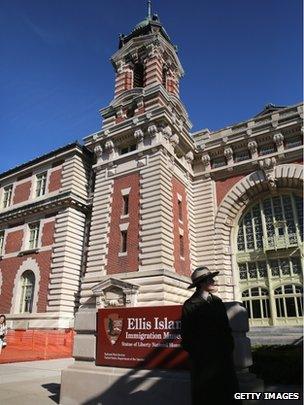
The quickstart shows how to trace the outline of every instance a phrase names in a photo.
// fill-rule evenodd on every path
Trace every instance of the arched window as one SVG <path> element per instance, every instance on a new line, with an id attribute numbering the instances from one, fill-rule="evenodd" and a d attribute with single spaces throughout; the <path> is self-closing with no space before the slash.
<path id="1" fill-rule="evenodd" d="M 267 288 L 258 287 L 254 287 L 246 290 L 242 292 L 242 300 L 245 307 L 248 313 L 248 318 L 270 318 L 270 313 L 269 296 Z"/>
<path id="2" fill-rule="evenodd" d="M 303 213 L 303 201 L 300 197 L 290 193 L 270 196 L 260 200 L 248 208 L 241 217 L 238 225 L 236 245 L 236 258 L 239 274 L 240 291 L 244 291 L 242 298 L 250 316 L 250 324 L 254 326 L 267 325 L 267 320 L 263 321 L 266 313 L 262 306 L 270 303 L 271 313 L 267 311 L 268 325 L 283 324 L 299 324 L 300 320 L 294 318 L 302 315 L 302 307 L 300 303 L 300 297 L 296 295 L 295 290 L 290 289 L 289 296 L 278 295 L 273 289 L 269 289 L 269 285 L 301 284 L 303 280 L 303 271 L 301 261 L 301 257 L 303 234 Z M 260 297 L 257 301 L 256 292 L 251 288 L 257 285 L 268 290 L 268 297 L 266 302 L 262 302 Z"/>
<path id="3" fill-rule="evenodd" d="M 283 285 L 275 289 L 274 293 L 275 295 L 276 309 L 277 313 L 277 317 L 296 317 L 303 316 L 303 290 L 302 286 L 291 284 Z"/>
<path id="4" fill-rule="evenodd" d="M 302 222 L 303 218 L 303 201 L 300 197 L 292 195 L 282 195 L 265 199 L 259 202 L 247 211 L 239 223 L 237 242 L 238 251 L 243 251 L 248 252 L 256 250 L 262 250 L 266 251 L 287 248 L 298 245 L 301 239 L 303 242 L 303 226 Z"/>
<path id="5" fill-rule="evenodd" d="M 144 68 L 142 64 L 140 63 L 136 63 L 138 64 L 135 64 L 133 72 L 133 86 L 134 88 L 139 87 L 144 87 Z"/>
<path id="6" fill-rule="evenodd" d="M 29 270 L 27 270 L 22 274 L 21 279 L 21 285 L 20 306 L 20 313 L 31 313 L 32 311 L 34 294 L 35 282 L 35 276 L 33 272 Z"/>

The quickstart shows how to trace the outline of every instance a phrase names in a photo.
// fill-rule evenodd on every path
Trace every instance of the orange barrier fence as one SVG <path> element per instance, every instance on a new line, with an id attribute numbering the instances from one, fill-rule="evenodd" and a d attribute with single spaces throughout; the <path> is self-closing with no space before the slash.
<path id="1" fill-rule="evenodd" d="M 71 357 L 72 355 L 73 342 L 75 333 L 73 329 L 67 329 L 63 330 L 9 330 L 6 338 L 7 342 L 7 346 L 3 348 L 0 357 L 0 363 L 8 363 L 12 362 L 25 361 Z"/>

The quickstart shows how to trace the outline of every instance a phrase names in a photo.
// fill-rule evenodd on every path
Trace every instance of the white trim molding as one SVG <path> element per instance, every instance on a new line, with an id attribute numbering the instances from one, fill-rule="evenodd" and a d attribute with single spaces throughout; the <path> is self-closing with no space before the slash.
<path id="1" fill-rule="evenodd" d="M 22 274 L 26 271 L 29 270 L 33 272 L 35 276 L 35 280 L 34 295 L 33 300 L 32 313 L 37 313 L 38 300 L 38 296 L 40 285 L 40 271 L 38 263 L 32 258 L 27 258 L 22 264 L 19 268 L 16 274 L 14 282 L 11 310 L 10 312 L 13 314 L 19 314 L 20 299 L 21 291 L 21 286 L 20 282 Z"/>

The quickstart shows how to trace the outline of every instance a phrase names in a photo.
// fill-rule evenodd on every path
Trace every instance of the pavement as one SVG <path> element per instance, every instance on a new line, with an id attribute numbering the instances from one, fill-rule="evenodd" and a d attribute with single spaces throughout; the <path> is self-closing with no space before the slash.
<path id="1" fill-rule="evenodd" d="M 62 359 L 12 363 L 6 364 L 0 364 L 0 405 L 52 405 L 59 404 L 59 400 L 61 371 L 66 368 L 75 361 L 71 358 L 66 359 Z M 272 386 L 267 386 L 265 392 L 302 392 L 301 387 L 297 386 L 291 386 L 276 385 Z M 260 400 L 256 402 L 258 405 L 271 404 L 282 405 L 288 404 L 297 405 L 302 404 L 302 400 Z"/>
<path id="2" fill-rule="evenodd" d="M 54 405 L 59 403 L 60 382 L 61 376 L 61 371 L 73 363 L 73 358 L 64 359 L 48 360 L 17 363 L 0 364 L 0 404 L 11 405 Z"/>

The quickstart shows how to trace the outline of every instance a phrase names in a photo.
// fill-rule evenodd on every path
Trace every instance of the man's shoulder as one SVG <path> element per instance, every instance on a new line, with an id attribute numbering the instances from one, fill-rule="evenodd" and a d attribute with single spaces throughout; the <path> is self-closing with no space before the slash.
<path id="1" fill-rule="evenodd" d="M 193 303 L 200 302 L 202 301 L 198 294 L 196 293 L 193 294 L 193 295 L 184 302 L 183 306 L 187 306 L 185 307 L 192 305 Z"/>
<path id="2" fill-rule="evenodd" d="M 221 298 L 216 295 L 211 294 L 212 298 L 213 301 L 222 303 L 223 302 Z"/>

